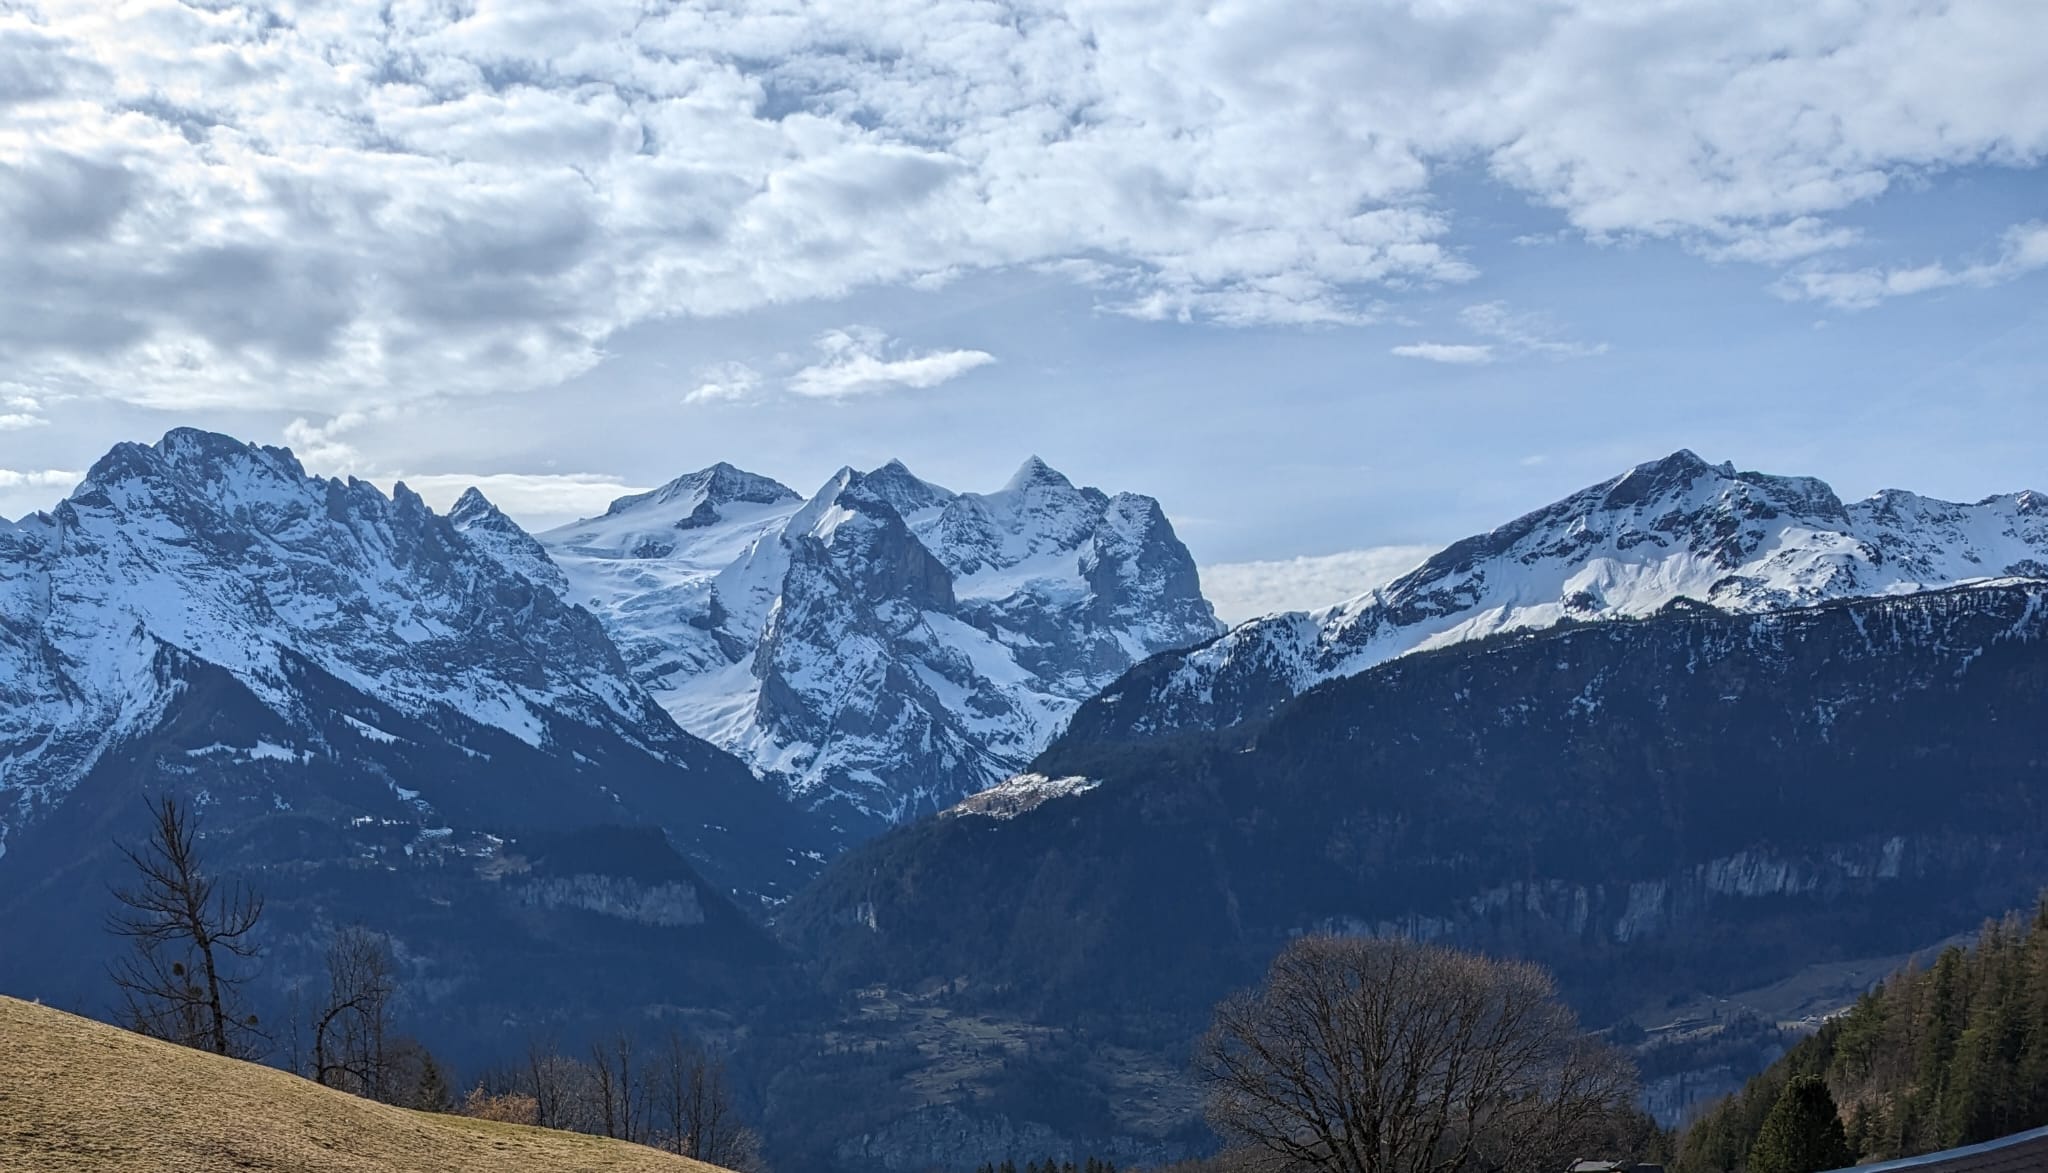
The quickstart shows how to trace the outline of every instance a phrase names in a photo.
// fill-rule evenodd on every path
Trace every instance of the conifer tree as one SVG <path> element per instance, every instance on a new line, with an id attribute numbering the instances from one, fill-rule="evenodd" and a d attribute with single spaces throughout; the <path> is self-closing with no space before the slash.
<path id="1" fill-rule="evenodd" d="M 1834 1100 L 1822 1077 L 1810 1075 L 1792 1079 L 1765 1119 L 1747 1159 L 1747 1173 L 1814 1173 L 1847 1168 L 1855 1162 Z"/>
<path id="2" fill-rule="evenodd" d="M 419 1076 L 413 1097 L 413 1108 L 431 1112 L 445 1113 L 454 1111 L 454 1101 L 451 1088 L 441 1067 L 431 1054 L 422 1051 Z"/>

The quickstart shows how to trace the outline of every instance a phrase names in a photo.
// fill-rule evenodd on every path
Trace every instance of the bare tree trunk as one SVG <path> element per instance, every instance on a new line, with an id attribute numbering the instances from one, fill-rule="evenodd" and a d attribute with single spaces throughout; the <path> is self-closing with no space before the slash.
<path id="1" fill-rule="evenodd" d="M 678 1031 L 671 1030 L 665 1041 L 658 1066 L 657 1093 L 665 1117 L 666 1129 L 662 1137 L 662 1146 L 679 1155 L 687 1155 L 688 1126 L 687 1099 L 692 1058 L 691 1049 Z"/>
<path id="2" fill-rule="evenodd" d="M 671 1031 L 662 1054 L 659 1095 L 667 1118 L 664 1145 L 675 1153 L 729 1169 L 746 1170 L 759 1168 L 759 1137 L 740 1123 L 722 1062 L 702 1048 L 686 1041 L 680 1034 Z"/>
<path id="3" fill-rule="evenodd" d="M 636 1141 L 640 1138 L 635 1127 L 636 1103 L 637 1091 L 632 1063 L 632 1041 L 623 1031 L 616 1038 L 614 1044 L 614 1055 L 618 1067 L 617 1080 L 620 1102 L 620 1139 Z"/>
<path id="4" fill-rule="evenodd" d="M 314 1081 L 381 1101 L 389 1098 L 384 1043 L 388 1027 L 389 1003 L 397 988 L 396 963 L 388 937 L 361 926 L 349 926 L 337 932 L 326 953 L 330 987 L 327 1002 L 314 1024 Z"/>
<path id="5" fill-rule="evenodd" d="M 560 1127 L 561 1092 L 559 1067 L 561 1058 L 552 1041 L 530 1040 L 528 1048 L 528 1070 L 536 1105 L 537 1124 L 543 1127 Z"/>
<path id="6" fill-rule="evenodd" d="M 618 1111 L 617 1091 L 610 1063 L 603 1044 L 592 1044 L 592 1058 L 597 1084 L 601 1124 L 607 1137 L 617 1138 Z"/>
<path id="7" fill-rule="evenodd" d="M 188 810 L 169 794 L 150 802 L 152 834 L 141 848 L 118 847 L 140 877 L 136 887 L 116 889 L 114 895 L 121 908 L 110 919 L 109 930 L 134 942 L 136 952 L 114 966 L 113 976 L 126 1001 L 130 1018 L 138 1030 L 225 1055 L 254 1053 L 255 1018 L 240 1015 L 237 994 L 245 978 L 225 971 L 226 959 L 253 960 L 259 950 L 250 937 L 262 914 L 262 898 L 238 883 L 223 888 L 205 874 L 196 847 L 196 826 Z M 166 957 L 170 950 L 183 950 L 183 958 Z"/>

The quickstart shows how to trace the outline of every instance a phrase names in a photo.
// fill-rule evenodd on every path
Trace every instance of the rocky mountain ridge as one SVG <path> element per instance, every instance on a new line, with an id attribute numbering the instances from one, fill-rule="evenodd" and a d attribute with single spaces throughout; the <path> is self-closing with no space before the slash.
<path id="1" fill-rule="evenodd" d="M 1649 616 L 1669 606 L 1701 605 L 1736 613 L 1767 613 L 1839 599 L 1909 593 L 1973 581 L 2048 577 L 2048 497 L 2027 490 L 1961 505 L 1892 489 L 1846 505 L 1821 480 L 1740 471 L 1681 450 L 1480 535 L 1456 542 L 1387 586 L 1321 611 L 1285 613 L 1248 621 L 1206 645 L 1158 656 L 1108 688 L 1078 713 L 1068 735 L 1077 740 L 1148 736 L 1170 730 L 1216 728 L 1260 716 L 1321 682 L 1349 676 L 1396 657 L 1497 633 L 1578 621 Z"/>
<path id="2" fill-rule="evenodd" d="M 428 728 L 450 739 L 432 751 L 463 750 L 488 761 L 472 730 L 513 741 L 581 776 L 585 822 L 637 817 L 664 824 L 713 870 L 747 888 L 788 883 L 774 856 L 812 846 L 804 819 L 756 786 L 736 761 L 679 729 L 632 676 L 599 622 L 545 588 L 545 554 L 477 493 L 466 496 L 454 519 L 439 517 L 402 484 L 388 497 L 367 482 L 309 477 L 289 452 L 180 428 L 155 445 L 121 444 L 107 454 L 64 503 L 0 529 L 0 844 L 2 852 L 122 745 L 150 738 L 198 673 L 223 671 L 277 719 L 272 741 L 228 730 L 219 746 L 194 749 L 265 771 L 280 763 L 347 758 L 365 745 L 404 746 Z M 370 781 L 432 825 L 447 816 L 438 803 L 475 812 L 496 809 L 498 825 L 527 821 L 513 781 L 477 783 L 506 793 L 453 793 L 401 770 Z M 633 801 L 586 766 L 610 755 L 629 755 L 646 786 Z M 532 563 L 524 574 L 509 573 L 499 559 L 519 556 Z M 323 699 L 339 692 L 353 699 L 338 712 Z"/>
<path id="3" fill-rule="evenodd" d="M 865 473 L 843 468 L 808 499 L 767 478 L 721 464 L 614 503 L 604 514 L 539 535 L 569 584 L 564 598 L 595 610 L 611 630 L 639 678 L 684 727 L 740 756 L 795 798 L 857 835 L 939 809 L 1018 770 L 1053 738 L 1072 710 L 1104 684 L 1149 655 L 1204 640 L 1219 630 L 1188 553 L 1153 498 L 1081 488 L 1033 457 L 996 493 L 957 493 L 922 480 L 897 461 Z"/>

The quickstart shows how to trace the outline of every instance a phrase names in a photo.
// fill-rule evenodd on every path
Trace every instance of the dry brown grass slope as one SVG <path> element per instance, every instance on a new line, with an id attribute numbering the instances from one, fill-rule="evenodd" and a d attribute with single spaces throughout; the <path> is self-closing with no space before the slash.
<path id="1" fill-rule="evenodd" d="M 564 1132 L 409 1111 L 359 1099 L 270 1068 L 181 1048 L 48 1008 L 0 996 L 0 1170 L 45 1173 L 201 1173 L 244 1171 L 265 1173 L 715 1173 L 714 1167 L 626 1143 Z"/>

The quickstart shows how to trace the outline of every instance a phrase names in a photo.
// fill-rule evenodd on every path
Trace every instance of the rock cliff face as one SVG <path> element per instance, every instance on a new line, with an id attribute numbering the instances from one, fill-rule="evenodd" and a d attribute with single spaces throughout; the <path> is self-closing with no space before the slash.
<path id="1" fill-rule="evenodd" d="M 824 812 L 850 837 L 939 809 L 1020 769 L 1050 740 L 1080 701 L 1147 655 L 1204 640 L 1219 631 L 1190 557 L 1153 499 L 1081 488 L 1033 458 L 997 493 L 955 493 L 921 480 L 896 461 L 867 473 L 842 470 L 808 500 L 770 480 L 721 465 L 615 503 L 606 514 L 541 535 L 553 559 L 568 575 L 567 599 L 595 609 L 613 633 L 638 677 L 686 728 L 736 753 L 805 806 Z"/>
<path id="2" fill-rule="evenodd" d="M 1162 1053 L 1186 1046 L 1210 1005 L 1300 932 L 1400 933 L 1544 960 L 1596 1025 L 1685 994 L 1754 988 L 1821 961 L 1905 952 L 1975 925 L 1982 916 L 2029 903 L 2048 871 L 2048 819 L 2038 798 L 2048 751 L 2048 583 L 2021 581 L 1743 615 L 1680 606 L 1662 614 L 1494 636 L 1400 658 L 1312 689 L 1259 721 L 1216 733 L 1057 745 L 1034 763 L 1034 777 L 847 854 L 781 918 L 785 929 L 825 957 L 834 981 L 905 987 L 942 976 L 983 992 L 983 1011 L 1148 1033 Z M 1088 1115 L 1053 1096 L 1039 1109 L 1074 1120 Z"/>
<path id="3" fill-rule="evenodd" d="M 1351 675 L 1398 656 L 1505 631 L 1548 627 L 1563 622 L 1647 616 L 1681 600 L 1739 613 L 1769 612 L 1842 598 L 1879 596 L 2007 577 L 2048 577 L 2048 498 L 2027 491 L 1959 505 L 1892 490 L 1845 506 L 1820 480 L 1736 471 L 1681 450 L 1481 535 L 1455 543 L 1391 585 L 1320 612 L 1283 614 L 1247 622 L 1210 644 L 1154 658 L 1079 712 L 1070 733 L 1076 741 L 1218 727 L 1258 716 L 1323 681 Z"/>

